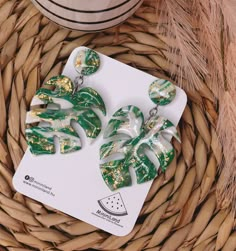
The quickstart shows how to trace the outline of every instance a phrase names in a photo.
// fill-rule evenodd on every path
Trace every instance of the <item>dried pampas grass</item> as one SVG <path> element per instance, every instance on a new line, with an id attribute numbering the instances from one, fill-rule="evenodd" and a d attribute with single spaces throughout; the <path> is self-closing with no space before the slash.
<path id="1" fill-rule="evenodd" d="M 207 1 L 199 0 L 190 1 L 182 0 L 160 0 L 156 1 L 151 1 L 150 5 L 156 7 L 158 26 L 157 24 L 156 34 L 165 34 L 164 39 L 173 40 L 167 50 L 177 56 L 169 57 L 169 61 L 170 77 L 187 90 L 195 89 L 203 93 L 202 88 L 206 84 L 214 95 L 215 101 L 219 101 L 219 119 L 217 123 L 217 115 L 211 113 L 214 126 L 217 124 L 217 133 L 224 148 L 224 161 L 220 169 L 221 174 L 217 188 L 217 196 L 219 204 L 224 207 L 232 205 L 232 210 L 235 215 L 236 211 L 236 145 L 235 141 L 236 95 L 235 97 L 236 89 L 236 20 L 235 16 L 236 6 L 236 1 L 232 0 L 211 0 Z M 200 122 L 197 116 L 195 120 L 196 125 L 201 124 L 202 134 L 207 133 L 207 125 L 203 129 L 204 121 Z M 182 153 L 188 157 L 190 162 L 193 155 L 191 147 L 184 147 L 189 150 Z M 210 136 L 205 135 L 204 140 L 209 150 L 210 143 Z M 197 148 L 201 147 L 204 152 L 204 145 L 197 140 Z M 186 131 L 184 133 L 182 142 L 186 146 L 191 144 L 184 140 Z M 197 176 L 200 181 L 202 176 L 201 172 L 198 168 Z M 197 166 L 203 167 L 197 159 Z M 207 100 L 206 107 L 210 108 Z M 199 111 L 194 109 L 197 115 Z"/>
<path id="2" fill-rule="evenodd" d="M 236 98 L 236 92 L 231 93 L 228 91 L 226 91 L 221 100 L 220 113 L 218 124 L 218 131 L 221 138 L 221 141 L 223 145 L 223 151 L 225 156 L 227 156 L 221 166 L 221 173 L 218 184 L 217 188 L 217 193 L 218 199 L 220 204 L 223 208 L 229 206 L 232 202 L 232 208 L 235 213 L 236 211 L 236 191 L 235 187 L 236 181 L 236 146 L 235 142 L 236 136 L 236 106 L 235 102 Z"/>
<path id="3" fill-rule="evenodd" d="M 193 16 L 196 20 L 198 29 L 196 33 L 202 50 L 203 55 L 202 56 L 206 58 L 207 62 L 207 69 L 208 73 L 205 77 L 205 80 L 208 85 L 213 93 L 217 98 L 219 96 L 220 90 L 223 86 L 223 64 L 221 54 L 221 17 L 221 11 L 218 5 L 217 1 L 213 0 L 207 1 L 198 0 L 194 0 L 192 6 L 192 10 Z"/>
<path id="4" fill-rule="evenodd" d="M 195 21 L 192 17 L 192 13 L 191 11 L 192 5 L 191 1 L 179 0 L 160 0 L 156 2 L 157 18 L 158 22 L 157 29 L 158 34 L 164 35 L 163 36 L 167 42 L 170 38 L 174 39 L 175 43 L 173 46 L 169 46 L 168 50 L 169 50 L 171 54 L 178 54 L 174 57 L 169 57 L 168 60 L 173 63 L 169 65 L 169 70 L 174 78 L 178 84 L 186 89 L 200 89 L 202 86 L 202 80 L 207 73 L 205 57 L 204 57 L 195 32 L 194 33 L 193 27 L 195 27 Z M 183 79 L 187 80 L 187 85 L 183 84 Z"/>

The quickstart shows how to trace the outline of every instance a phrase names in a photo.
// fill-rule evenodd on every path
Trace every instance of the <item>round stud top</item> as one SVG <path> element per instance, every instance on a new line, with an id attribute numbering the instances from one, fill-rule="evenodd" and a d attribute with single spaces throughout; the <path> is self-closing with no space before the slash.
<path id="1" fill-rule="evenodd" d="M 149 90 L 149 96 L 154 103 L 161 106 L 167 105 L 173 101 L 176 95 L 176 88 L 174 84 L 173 84 L 169 81 L 161 79 L 157 79 L 150 85 Z"/>
<path id="2" fill-rule="evenodd" d="M 90 49 L 85 49 L 79 51 L 75 58 L 74 65 L 77 72 L 82 75 L 86 76 L 90 75 L 94 73 L 99 69 L 100 65 L 100 58 L 98 54 L 94 51 Z"/>

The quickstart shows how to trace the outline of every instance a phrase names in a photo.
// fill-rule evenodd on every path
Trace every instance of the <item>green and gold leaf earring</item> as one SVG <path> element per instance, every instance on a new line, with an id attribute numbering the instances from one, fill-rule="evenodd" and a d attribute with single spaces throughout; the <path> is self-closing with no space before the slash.
<path id="1" fill-rule="evenodd" d="M 45 154 L 51 154 L 55 153 L 54 137 L 59 137 L 60 151 L 62 153 L 68 153 L 80 150 L 82 146 L 80 138 L 73 125 L 73 122 L 78 123 L 83 129 L 87 137 L 93 139 L 97 137 L 101 130 L 102 123 L 94 108 L 100 110 L 104 116 L 106 113 L 106 109 L 103 100 L 97 91 L 89 87 L 80 88 L 84 82 L 84 77 L 93 74 L 99 69 L 100 63 L 99 55 L 94 50 L 86 49 L 79 52 L 76 56 L 74 62 L 74 66 L 78 74 L 74 82 L 67 76 L 61 75 L 53 77 L 45 83 L 45 86 L 53 87 L 53 90 L 45 88 L 40 88 L 36 93 L 31 103 L 31 110 L 27 114 L 26 122 L 27 126 L 26 133 L 26 138 L 31 152 L 36 155 Z M 36 122 L 38 125 L 34 126 Z"/>
<path id="2" fill-rule="evenodd" d="M 150 116 L 148 120 L 144 122 L 144 117 L 142 112 L 138 107 L 130 105 L 121 108 L 114 113 L 105 130 L 104 137 L 105 142 L 100 148 L 100 156 L 101 160 L 100 169 L 104 180 L 107 186 L 112 190 L 132 185 L 132 182 L 130 172 L 130 168 L 134 168 L 136 176 L 138 185 L 139 184 L 152 180 L 156 177 L 158 173 L 157 171 L 158 167 L 154 159 L 158 160 L 160 168 L 164 171 L 174 158 L 174 149 L 171 143 L 167 140 L 166 136 L 171 135 L 180 141 L 178 133 L 172 122 L 165 118 L 158 115 L 158 106 L 168 105 L 176 97 L 176 88 L 172 83 L 166 80 L 157 79 L 149 86 L 149 97 L 157 106 L 150 110 Z"/>

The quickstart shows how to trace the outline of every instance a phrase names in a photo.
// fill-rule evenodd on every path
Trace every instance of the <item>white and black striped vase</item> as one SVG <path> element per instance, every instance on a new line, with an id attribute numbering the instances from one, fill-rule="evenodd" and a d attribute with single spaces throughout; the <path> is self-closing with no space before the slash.
<path id="1" fill-rule="evenodd" d="M 135 12 L 139 7 L 142 4 L 143 0 L 32 0 L 35 5 L 43 14 L 56 23 L 67 28 L 90 32 L 95 31 L 103 30 L 117 25 L 125 20 Z"/>

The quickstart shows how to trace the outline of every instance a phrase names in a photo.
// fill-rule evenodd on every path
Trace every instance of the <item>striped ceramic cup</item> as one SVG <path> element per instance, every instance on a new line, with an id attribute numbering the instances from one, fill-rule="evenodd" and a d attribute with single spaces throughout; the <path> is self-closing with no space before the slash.
<path id="1" fill-rule="evenodd" d="M 103 30 L 117 25 L 125 20 L 135 12 L 144 0 L 32 0 L 36 6 L 43 14 L 56 23 L 63 26 L 67 28 L 75 29 L 89 32 Z"/>

